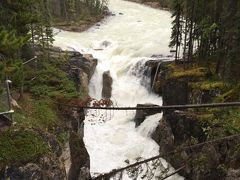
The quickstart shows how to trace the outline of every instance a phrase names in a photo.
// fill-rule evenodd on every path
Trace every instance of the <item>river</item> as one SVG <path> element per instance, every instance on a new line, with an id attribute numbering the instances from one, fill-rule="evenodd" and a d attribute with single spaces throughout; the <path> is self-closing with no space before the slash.
<path id="1" fill-rule="evenodd" d="M 86 31 L 81 33 L 67 32 L 63 31 L 56 36 L 54 44 L 64 49 L 73 48 L 83 53 L 89 53 L 99 60 L 96 71 L 91 80 L 90 85 L 90 94 L 92 98 L 101 99 L 102 83 L 102 73 L 109 70 L 113 79 L 112 100 L 116 106 L 135 106 L 139 103 L 149 103 L 161 105 L 163 99 L 149 91 L 150 80 L 143 76 L 143 71 L 144 63 L 153 55 L 160 54 L 164 56 L 170 55 L 168 46 L 171 32 L 171 14 L 167 11 L 162 11 L 131 2 L 119 0 L 110 0 L 108 9 L 116 15 L 108 17 L 100 26 L 95 26 Z M 159 154 L 159 147 L 150 137 L 151 133 L 154 131 L 163 114 L 157 114 L 149 117 L 140 127 L 136 128 L 133 119 L 136 112 L 90 111 L 86 117 L 84 131 L 84 140 L 90 156 L 91 171 L 92 175 L 108 172 L 114 169 L 128 165 L 128 163 L 134 163 L 138 159 L 145 159 Z M 181 179 L 178 175 L 170 177 L 170 179 Z M 163 165 L 166 166 L 166 162 L 162 160 Z M 126 174 L 123 179 L 128 179 Z"/>

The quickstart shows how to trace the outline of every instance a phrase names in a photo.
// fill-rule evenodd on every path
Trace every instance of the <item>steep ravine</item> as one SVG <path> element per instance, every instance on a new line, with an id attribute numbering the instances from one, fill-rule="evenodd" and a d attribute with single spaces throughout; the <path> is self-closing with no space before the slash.
<path id="1" fill-rule="evenodd" d="M 134 106 L 147 103 L 161 105 L 162 98 L 150 92 L 149 83 L 150 79 L 143 76 L 146 61 L 150 59 L 165 59 L 170 54 L 168 46 L 171 29 L 171 14 L 166 11 L 162 11 L 134 3 L 120 0 L 111 0 L 109 3 L 109 8 L 115 16 L 108 17 L 100 26 L 94 27 L 83 33 L 60 32 L 55 38 L 55 45 L 64 49 L 73 48 L 79 52 L 92 54 L 99 61 L 95 72 L 90 82 L 89 93 L 91 97 L 99 100 L 102 99 L 102 95 L 107 96 L 111 96 L 112 103 L 116 106 Z M 90 157 L 90 166 L 91 174 L 94 176 L 100 173 L 105 173 L 117 168 L 125 166 L 129 163 L 133 163 L 140 158 L 148 158 L 159 154 L 159 147 L 157 143 L 152 140 L 150 136 L 152 132 L 156 127 L 162 115 L 160 113 L 148 118 L 148 123 L 142 123 L 136 130 L 135 125 L 133 120 L 136 112 L 122 112 L 90 111 L 89 109 L 84 121 L 84 141 Z M 103 73 L 108 73 L 112 79 L 112 93 L 102 94 L 102 82 Z M 123 179 L 129 179 L 125 175 Z M 178 178 L 177 175 L 171 178 Z M 166 165 L 165 161 L 161 162 Z"/>
<path id="2" fill-rule="evenodd" d="M 187 179 L 199 180 L 212 179 L 239 179 L 240 175 L 239 162 L 240 153 L 239 148 L 240 138 L 238 137 L 228 140 L 215 143 L 209 143 L 194 149 L 183 150 L 178 153 L 167 155 L 170 152 L 179 148 L 207 141 L 224 137 L 236 133 L 233 131 L 229 131 L 231 125 L 229 121 L 235 117 L 231 114 L 233 110 L 228 112 L 229 119 L 225 116 L 221 116 L 221 111 L 223 112 L 227 110 L 227 108 L 223 109 L 200 109 L 194 110 L 190 109 L 186 110 L 170 110 L 164 111 L 162 119 L 158 125 L 152 136 L 155 141 L 160 145 L 160 154 L 167 154 L 162 158 L 164 158 L 174 166 L 172 167 L 179 168 L 184 164 L 187 166 L 179 173 Z M 162 63 L 154 87 L 154 91 L 163 97 L 163 104 L 166 105 L 189 104 L 196 104 L 209 103 L 213 102 L 224 94 L 224 90 L 221 82 L 212 82 L 208 80 L 209 75 L 207 69 L 199 66 L 192 67 L 190 66 L 183 71 L 182 70 L 183 66 L 179 64 L 171 63 Z M 157 63 L 149 62 L 148 63 L 154 72 L 156 71 Z M 227 123 L 227 126 L 224 126 L 223 122 Z"/>

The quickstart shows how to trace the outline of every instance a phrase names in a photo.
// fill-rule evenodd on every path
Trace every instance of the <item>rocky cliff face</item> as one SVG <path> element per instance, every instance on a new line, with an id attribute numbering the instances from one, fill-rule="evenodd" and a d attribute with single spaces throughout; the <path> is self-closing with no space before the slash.
<path id="1" fill-rule="evenodd" d="M 94 59 L 91 54 L 86 54 L 84 55 L 78 52 L 72 52 L 68 51 L 67 53 L 69 56 L 69 63 L 68 70 L 70 78 L 75 82 L 76 87 L 78 91 L 82 91 L 86 94 L 88 94 L 89 88 L 88 90 L 88 85 L 91 78 L 94 72 L 97 65 L 97 59 Z"/>
<path id="2" fill-rule="evenodd" d="M 22 135 L 23 137 L 18 141 L 11 144 L 13 147 L 17 143 L 18 145 L 22 143 L 23 148 L 21 148 L 20 152 L 14 151 L 17 155 L 24 153 L 27 159 L 20 160 L 16 163 L 12 163 L 18 158 L 14 156 L 13 158 L 15 158 L 13 162 L 6 162 L 11 165 L 6 167 L 1 161 L 1 156 L 0 158 L 0 179 L 22 180 L 23 179 L 51 179 L 55 180 L 62 179 L 60 180 L 68 179 L 73 180 L 82 179 L 91 179 L 90 174 L 90 166 L 89 155 L 86 149 L 83 139 L 83 133 L 84 125 L 83 123 L 85 116 L 83 109 L 64 107 L 59 107 L 59 114 L 58 118 L 62 118 L 52 130 L 39 130 L 42 128 L 26 128 L 20 129 L 20 132 L 27 131 L 33 132 L 34 136 L 30 133 L 30 135 Z M 64 104 L 67 103 L 78 106 L 85 105 L 88 101 L 88 85 L 91 78 L 94 73 L 97 64 L 97 60 L 90 55 L 83 55 L 77 52 L 69 51 L 63 51 L 59 48 L 53 48 L 49 51 L 49 56 L 51 60 L 58 60 L 59 57 L 67 57 L 68 61 L 58 62 L 59 64 L 58 68 L 69 74 L 69 79 L 73 81 L 78 91 L 83 95 L 82 99 L 77 98 L 73 99 L 62 99 Z M 41 146 L 40 142 L 45 145 L 46 150 L 44 151 L 40 148 L 34 146 L 33 151 L 30 156 L 27 152 L 28 146 L 28 139 L 32 140 L 37 146 Z M 69 140 L 69 148 L 67 149 L 60 143 L 59 136 L 62 132 L 64 135 L 65 141 Z M 3 117 L 0 121 L 0 132 L 11 124 Z M 65 160 L 70 158 L 70 168 L 69 172 L 66 172 L 65 165 Z M 41 55 L 41 52 L 36 48 L 36 55 Z M 4 144 L 8 139 L 2 143 L 0 138 L 0 149 Z M 5 152 L 0 150 L 1 155 Z M 56 111 L 55 103 L 54 106 L 54 111 Z M 36 136 L 38 141 L 36 142 L 35 141 Z"/>
<path id="3" fill-rule="evenodd" d="M 187 179 L 199 180 L 212 179 L 240 179 L 239 172 L 239 148 L 235 145 L 240 143 L 240 138 L 229 141 L 224 141 L 220 143 L 212 144 L 207 144 L 196 149 L 183 150 L 180 152 L 169 155 L 165 155 L 164 158 L 173 165 L 173 167 L 178 168 L 182 166 L 182 164 L 186 164 L 186 168 L 179 173 Z M 167 154 L 172 151 L 182 147 L 186 147 L 193 144 L 204 142 L 207 140 L 211 140 L 210 134 L 219 134 L 212 138 L 218 138 L 222 136 L 227 135 L 220 126 L 209 121 L 202 120 L 205 115 L 206 117 L 206 112 L 187 110 L 184 111 L 174 110 L 165 111 L 162 119 L 152 137 L 160 146 L 160 154 Z M 221 93 L 220 84 L 211 84 L 211 88 L 202 82 L 207 74 L 205 70 L 201 69 L 194 69 L 194 71 L 187 70 L 183 73 L 173 68 L 171 64 L 167 63 L 162 65 L 155 85 L 162 90 L 155 90 L 158 93 L 163 96 L 163 104 L 166 105 L 185 104 L 198 103 L 206 103 L 211 102 Z M 213 131 L 210 133 L 209 128 Z"/>
<path id="4" fill-rule="evenodd" d="M 83 136 L 79 136 L 81 135 L 75 133 L 71 133 L 70 136 L 70 140 L 69 144 L 70 146 L 71 162 L 71 166 L 69 171 L 68 178 L 70 180 L 87 180 L 91 179 L 90 172 L 90 160 L 89 155 L 87 151 L 83 140 Z"/>
<path id="5" fill-rule="evenodd" d="M 86 148 L 83 140 L 84 132 L 84 125 L 85 113 L 83 109 L 77 109 L 73 108 L 68 114 L 68 116 L 71 120 L 71 127 L 72 131 L 70 132 L 69 145 L 70 149 L 71 161 L 70 169 L 68 175 L 68 180 L 75 180 L 79 179 L 83 180 L 91 179 L 90 172 L 90 158 Z M 87 96 L 89 91 L 88 87 L 90 80 L 94 73 L 97 65 L 97 59 L 95 59 L 89 54 L 85 54 L 83 55 L 78 52 L 66 52 L 70 56 L 68 69 L 70 78 L 75 82 L 76 87 L 78 91 L 83 91 L 84 95 Z"/>

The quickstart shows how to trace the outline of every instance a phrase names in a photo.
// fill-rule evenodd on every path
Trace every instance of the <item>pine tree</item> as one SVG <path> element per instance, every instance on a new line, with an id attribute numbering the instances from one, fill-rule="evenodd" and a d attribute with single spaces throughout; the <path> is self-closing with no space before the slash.
<path id="1" fill-rule="evenodd" d="M 181 42 L 182 38 L 182 34 L 181 30 L 184 28 L 182 28 L 181 11 L 182 11 L 181 2 L 180 0 L 174 0 L 173 5 L 173 11 L 172 18 L 174 18 L 174 20 L 172 22 L 173 27 L 172 28 L 171 41 L 169 45 L 171 47 L 175 47 L 175 60 L 179 59 L 178 58 L 178 54 L 180 50 Z"/>

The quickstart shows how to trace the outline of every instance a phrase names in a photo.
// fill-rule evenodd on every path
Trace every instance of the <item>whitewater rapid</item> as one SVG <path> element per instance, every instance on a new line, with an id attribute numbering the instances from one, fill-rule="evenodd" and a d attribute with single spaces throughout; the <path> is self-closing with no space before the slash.
<path id="1" fill-rule="evenodd" d="M 164 56 L 170 55 L 168 46 L 171 32 L 171 14 L 166 11 L 162 11 L 154 9 L 134 3 L 120 0 L 110 0 L 108 9 L 116 15 L 108 17 L 100 26 L 95 26 L 85 32 L 80 33 L 68 32 L 62 31 L 56 35 L 54 45 L 66 49 L 72 48 L 83 53 L 89 53 L 98 59 L 98 65 L 90 83 L 90 96 L 96 99 L 101 99 L 102 85 L 102 73 L 109 70 L 113 79 L 112 94 L 112 100 L 115 106 L 135 106 L 139 103 L 148 103 L 162 105 L 162 99 L 149 91 L 150 82 L 148 78 L 143 76 L 143 70 L 144 64 L 152 55 L 161 54 Z M 152 116 L 147 117 L 147 119 L 141 126 L 136 129 L 133 120 L 136 112 L 128 112 L 98 111 L 89 111 L 84 123 L 84 140 L 88 151 L 90 155 L 91 174 L 105 173 L 117 168 L 126 166 L 129 163 L 134 163 L 138 159 L 148 158 L 159 154 L 159 147 L 150 137 L 158 124 L 162 116 L 160 113 Z M 179 179 L 179 176 L 173 176 L 172 179 Z M 163 159 L 163 165 L 167 164 Z M 143 83 L 143 78 L 145 78 L 145 83 Z"/>

